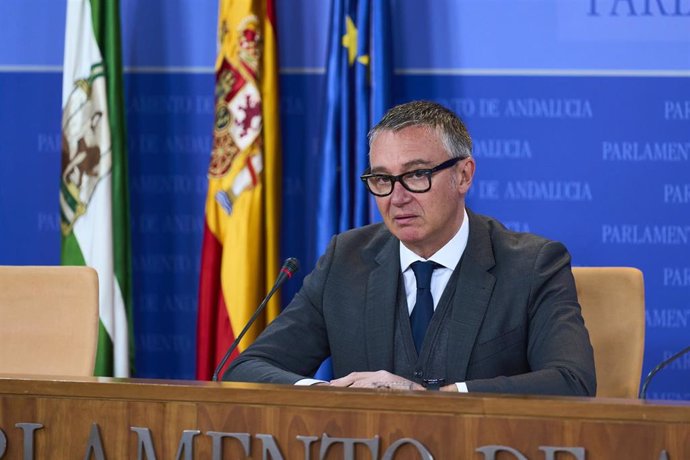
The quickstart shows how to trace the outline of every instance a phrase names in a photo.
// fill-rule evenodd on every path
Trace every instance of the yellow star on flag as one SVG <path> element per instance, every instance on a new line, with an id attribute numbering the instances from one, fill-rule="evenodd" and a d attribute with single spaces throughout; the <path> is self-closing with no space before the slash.
<path id="1" fill-rule="evenodd" d="M 365 65 L 368 65 L 369 61 L 368 55 L 361 56 L 357 58 L 357 43 L 358 31 L 354 23 L 350 17 L 346 15 L 346 32 L 342 39 L 342 45 L 348 49 L 348 61 L 351 67 L 356 57 L 357 61 Z"/>

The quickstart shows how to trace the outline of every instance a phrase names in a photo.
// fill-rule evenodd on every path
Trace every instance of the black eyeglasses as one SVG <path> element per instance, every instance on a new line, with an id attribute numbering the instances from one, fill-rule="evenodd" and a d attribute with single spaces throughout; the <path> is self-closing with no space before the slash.
<path id="1" fill-rule="evenodd" d="M 434 173 L 451 167 L 464 158 L 453 158 L 429 169 L 420 169 L 407 172 L 399 175 L 373 174 L 364 174 L 360 177 L 371 194 L 382 197 L 390 195 L 393 191 L 395 182 L 400 182 L 405 189 L 413 193 L 424 193 L 431 189 L 431 178 Z"/>

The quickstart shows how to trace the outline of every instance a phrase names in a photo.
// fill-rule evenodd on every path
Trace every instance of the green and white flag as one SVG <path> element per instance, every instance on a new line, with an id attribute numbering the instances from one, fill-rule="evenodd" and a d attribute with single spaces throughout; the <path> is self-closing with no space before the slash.
<path id="1" fill-rule="evenodd" d="M 96 269 L 99 277 L 99 298 L 100 326 L 98 352 L 94 374 L 126 377 L 130 375 L 132 346 L 131 323 L 131 275 L 129 213 L 120 36 L 119 2 L 115 0 L 67 0 L 67 13 L 63 78 L 62 161 L 60 196 L 63 265 L 87 265 Z"/>

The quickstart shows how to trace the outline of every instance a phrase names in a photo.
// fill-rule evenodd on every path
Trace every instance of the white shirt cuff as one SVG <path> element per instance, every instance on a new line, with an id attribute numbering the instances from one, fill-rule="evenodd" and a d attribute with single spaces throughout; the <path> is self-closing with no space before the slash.
<path id="1" fill-rule="evenodd" d="M 299 380 L 293 385 L 304 386 L 309 386 L 314 385 L 320 383 L 329 383 L 326 381 L 314 379 L 306 378 L 304 379 Z"/>
<path id="2" fill-rule="evenodd" d="M 456 387 L 457 385 L 458 392 L 463 393 L 468 393 L 468 389 L 466 383 L 464 382 L 456 382 Z"/>

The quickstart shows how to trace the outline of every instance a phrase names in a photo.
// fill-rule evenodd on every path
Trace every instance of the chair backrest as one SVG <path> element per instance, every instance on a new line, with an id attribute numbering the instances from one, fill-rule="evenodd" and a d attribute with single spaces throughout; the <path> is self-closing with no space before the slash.
<path id="1" fill-rule="evenodd" d="M 0 266 L 0 374 L 18 374 L 84 376 L 93 375 L 98 337 L 98 279 L 96 271 L 89 267 L 63 266 Z"/>
<path id="2" fill-rule="evenodd" d="M 644 285 L 642 271 L 629 267 L 572 267 L 583 316 L 593 345 L 597 380 L 597 396 L 606 397 L 637 398 L 640 383 L 644 350 L 645 318 Z"/>

